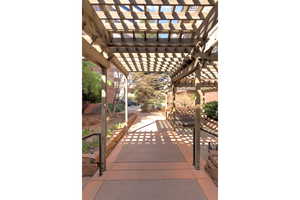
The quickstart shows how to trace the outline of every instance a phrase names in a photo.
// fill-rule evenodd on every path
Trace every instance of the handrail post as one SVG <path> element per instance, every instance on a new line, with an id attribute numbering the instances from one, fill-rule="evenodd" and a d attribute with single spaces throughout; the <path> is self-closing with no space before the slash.
<path id="1" fill-rule="evenodd" d="M 99 156 L 98 154 L 99 162 L 99 176 L 103 175 L 102 174 L 102 170 L 101 159 L 101 144 L 102 144 L 101 140 L 102 142 L 101 138 L 101 134 L 98 134 L 98 138 L 99 150 Z"/>
<path id="2" fill-rule="evenodd" d="M 99 168 L 99 175 L 100 177 L 103 173 L 103 170 L 101 158 L 102 151 L 101 147 L 102 149 L 102 134 L 100 133 L 92 133 L 92 134 L 82 137 L 82 140 L 85 140 L 89 138 L 94 136 L 98 136 L 98 142 L 99 150 L 99 154 L 98 156 L 99 162 L 97 163 Z"/>
<path id="3" fill-rule="evenodd" d="M 193 127 L 193 166 L 195 166 L 195 144 L 196 146 L 195 141 L 196 143 L 195 134 L 195 127 Z"/>

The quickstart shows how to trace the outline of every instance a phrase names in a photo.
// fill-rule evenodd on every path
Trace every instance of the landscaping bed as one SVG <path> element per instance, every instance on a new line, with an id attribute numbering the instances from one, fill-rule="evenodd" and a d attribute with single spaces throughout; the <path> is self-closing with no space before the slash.
<path id="1" fill-rule="evenodd" d="M 91 176 L 94 175 L 98 168 L 97 167 L 97 163 L 99 163 L 99 156 L 98 143 L 97 138 L 93 138 L 95 139 L 87 142 L 83 142 L 82 169 L 82 175 L 83 177 L 87 176 Z M 129 118 L 127 126 L 123 125 L 122 126 L 115 129 L 114 130 L 110 129 L 110 134 L 107 138 L 106 157 L 108 157 L 118 143 L 122 138 L 128 131 L 128 130 L 136 120 L 137 118 L 137 114 L 136 114 L 131 113 Z M 94 148 L 94 152 L 92 154 L 88 152 L 90 148 Z M 95 129 L 93 130 L 98 130 L 96 129 L 100 127 L 94 127 Z M 114 127 L 112 124 L 112 128 Z"/>
<path id="2" fill-rule="evenodd" d="M 206 171 L 212 179 L 215 184 L 218 185 L 218 153 L 217 151 L 213 151 L 209 153 L 208 159 L 206 163 L 205 168 Z"/>

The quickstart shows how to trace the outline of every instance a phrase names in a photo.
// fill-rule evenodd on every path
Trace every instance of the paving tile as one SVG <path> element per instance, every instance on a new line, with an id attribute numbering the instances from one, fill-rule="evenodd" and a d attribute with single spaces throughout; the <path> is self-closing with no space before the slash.
<path id="1" fill-rule="evenodd" d="M 118 156 L 115 162 L 184 162 L 185 160 L 184 156 L 183 155 L 180 151 L 177 145 L 173 144 L 124 144 L 121 151 Z"/>
<path id="2" fill-rule="evenodd" d="M 167 170 L 182 169 L 193 169 L 193 167 L 187 163 L 185 162 L 171 162 L 173 163 L 168 162 L 150 163 L 133 162 L 129 163 L 114 163 L 112 167 L 111 166 L 111 170 L 152 170 L 150 169 L 157 170 L 164 170 L 169 169 Z"/>
<path id="3" fill-rule="evenodd" d="M 105 180 L 140 180 L 145 179 L 143 180 L 156 179 L 195 179 L 195 177 L 191 170 L 122 170 L 112 171 L 110 170 L 105 173 L 102 179 Z"/>
<path id="4" fill-rule="evenodd" d="M 196 180 L 143 180 L 137 181 L 106 181 L 102 186 L 96 195 L 95 200 L 206 200 L 206 198 L 202 191 L 199 188 L 199 186 Z"/>
<path id="5" fill-rule="evenodd" d="M 153 116 L 146 114 L 140 116 L 138 122 L 132 129 L 142 131 L 140 132 L 128 132 L 107 159 L 107 171 L 105 171 L 103 176 L 94 175 L 83 189 L 83 200 L 90 200 L 92 199 L 97 200 L 217 200 L 217 188 L 203 169 L 205 163 L 202 155 L 200 163 L 201 165 L 201 170 L 195 170 L 192 164 L 192 145 L 188 142 L 189 138 L 181 140 L 180 135 L 173 131 L 169 131 L 167 123 L 157 116 Z M 156 118 L 156 125 L 154 124 Z M 156 131 L 155 126 L 158 127 Z"/>

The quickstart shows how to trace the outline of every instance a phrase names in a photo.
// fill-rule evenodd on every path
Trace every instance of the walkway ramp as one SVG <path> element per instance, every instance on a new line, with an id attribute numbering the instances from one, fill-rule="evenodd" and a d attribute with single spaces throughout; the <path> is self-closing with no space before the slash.
<path id="1" fill-rule="evenodd" d="M 192 146 L 190 136 L 183 133 L 176 133 L 165 119 L 163 115 L 159 113 L 153 113 L 151 114 L 141 114 L 136 122 L 116 147 L 108 158 L 107 169 L 100 178 L 97 174 L 84 186 L 83 193 L 83 199 L 86 200 L 179 200 L 217 200 L 217 188 L 202 168 L 199 172 L 192 167 Z"/>

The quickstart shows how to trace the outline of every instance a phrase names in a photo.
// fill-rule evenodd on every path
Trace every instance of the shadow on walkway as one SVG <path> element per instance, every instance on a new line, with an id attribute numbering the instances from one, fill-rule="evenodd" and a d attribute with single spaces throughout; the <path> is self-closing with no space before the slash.
<path id="1" fill-rule="evenodd" d="M 102 177 L 94 176 L 89 188 L 87 185 L 84 189 L 84 199 L 109 200 L 182 200 L 196 200 L 217 199 L 217 189 L 207 175 L 204 170 L 196 171 L 192 166 L 191 160 L 192 156 L 192 148 L 191 150 L 192 137 L 190 133 L 181 132 L 179 133 L 175 132 L 171 126 L 164 118 L 163 114 L 146 114 L 142 113 L 139 117 L 136 124 L 131 127 L 128 133 L 120 142 L 109 157 L 107 170 Z M 94 189 L 91 189 L 93 185 Z"/>

